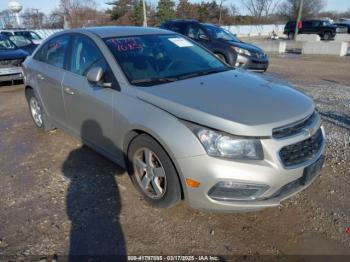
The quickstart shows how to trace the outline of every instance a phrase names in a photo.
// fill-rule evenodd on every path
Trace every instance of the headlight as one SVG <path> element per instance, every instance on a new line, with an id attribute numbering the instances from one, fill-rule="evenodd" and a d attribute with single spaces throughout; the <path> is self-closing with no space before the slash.
<path id="1" fill-rule="evenodd" d="M 251 54 L 248 50 L 237 47 L 232 46 L 233 49 L 239 54 L 248 55 L 246 56 L 251 56 Z"/>
<path id="2" fill-rule="evenodd" d="M 261 160 L 264 158 L 262 146 L 260 140 L 252 138 L 253 139 L 238 137 L 221 132 L 206 128 L 190 122 L 184 121 L 183 122 L 186 126 L 192 130 L 202 144 L 208 155 L 218 157 L 240 160 Z"/>

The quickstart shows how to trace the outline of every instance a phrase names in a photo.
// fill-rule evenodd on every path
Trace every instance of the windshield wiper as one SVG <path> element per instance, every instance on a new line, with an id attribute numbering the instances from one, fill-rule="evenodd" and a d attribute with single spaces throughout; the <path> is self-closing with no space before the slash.
<path id="1" fill-rule="evenodd" d="M 230 70 L 227 68 L 221 68 L 219 69 L 210 69 L 202 71 L 200 71 L 193 73 L 181 76 L 181 77 L 178 78 L 181 79 L 181 80 L 195 77 L 207 75 L 221 72 Z"/>
<path id="2" fill-rule="evenodd" d="M 154 84 L 158 84 L 172 82 L 179 80 L 179 78 L 171 77 L 165 77 L 163 78 L 148 78 L 142 79 L 130 80 L 131 84 L 147 84 L 151 85 Z"/>

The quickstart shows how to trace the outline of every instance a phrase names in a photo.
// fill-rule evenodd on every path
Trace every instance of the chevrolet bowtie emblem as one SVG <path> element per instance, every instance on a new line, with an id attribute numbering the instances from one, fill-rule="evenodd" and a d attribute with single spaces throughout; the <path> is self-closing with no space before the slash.
<path id="1" fill-rule="evenodd" d="M 311 137 L 314 131 L 314 129 L 312 128 L 305 128 L 304 130 L 305 134 L 309 137 Z"/>

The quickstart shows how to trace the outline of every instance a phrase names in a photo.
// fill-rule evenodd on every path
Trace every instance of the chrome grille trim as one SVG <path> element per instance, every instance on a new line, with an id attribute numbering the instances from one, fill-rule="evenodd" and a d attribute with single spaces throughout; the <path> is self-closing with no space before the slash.
<path id="1" fill-rule="evenodd" d="M 312 115 L 309 116 L 297 122 L 284 126 L 276 128 L 273 129 L 272 134 L 273 138 L 278 139 L 282 139 L 290 137 L 298 134 L 302 132 L 306 129 L 315 126 L 315 124 L 320 118 L 319 114 L 317 112 L 313 112 Z"/>

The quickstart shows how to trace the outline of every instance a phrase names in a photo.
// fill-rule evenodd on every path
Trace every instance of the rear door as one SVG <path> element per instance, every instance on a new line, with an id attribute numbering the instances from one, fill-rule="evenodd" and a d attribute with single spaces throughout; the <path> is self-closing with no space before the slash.
<path id="1" fill-rule="evenodd" d="M 35 61 L 34 72 L 36 79 L 40 97 L 41 97 L 46 112 L 49 116 L 51 118 L 59 124 L 65 126 L 65 116 L 62 92 L 62 82 L 65 72 L 64 68 L 66 61 L 66 55 L 71 35 L 65 34 L 52 39 L 43 46 L 41 48 L 35 55 L 34 60 Z"/>
<path id="2" fill-rule="evenodd" d="M 103 82 L 110 83 L 116 88 L 117 83 L 102 53 L 92 39 L 87 36 L 80 34 L 75 34 L 72 43 L 69 61 L 67 65 L 68 72 L 65 74 L 63 82 L 63 94 L 64 98 L 67 123 L 72 132 L 99 149 L 111 153 L 115 153 L 115 148 L 114 144 L 110 142 L 113 135 L 113 101 L 116 90 L 112 88 L 100 86 L 89 82 L 86 76 L 89 70 L 94 67 L 102 67 L 104 71 Z"/>
<path id="3" fill-rule="evenodd" d="M 302 23 L 302 27 L 299 31 L 301 32 L 299 33 L 306 34 L 311 34 L 315 33 L 313 29 L 313 21 L 303 21 Z"/>

